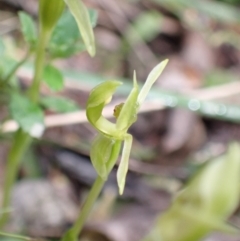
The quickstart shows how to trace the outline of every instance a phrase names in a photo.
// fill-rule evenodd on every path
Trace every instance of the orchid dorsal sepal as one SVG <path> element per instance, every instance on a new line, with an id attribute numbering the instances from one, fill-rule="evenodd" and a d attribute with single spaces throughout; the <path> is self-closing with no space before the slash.
<path id="1" fill-rule="evenodd" d="M 107 135 L 111 136 L 116 134 L 116 129 L 114 124 L 106 119 L 102 116 L 102 112 L 104 107 L 108 102 L 109 101 L 116 90 L 118 86 L 120 86 L 122 83 L 118 81 L 105 81 L 97 86 L 91 91 L 87 102 L 86 113 L 89 122 L 100 132 Z"/>
<path id="2" fill-rule="evenodd" d="M 130 154 L 132 143 L 132 136 L 127 133 L 129 128 L 137 119 L 137 113 L 141 104 L 145 99 L 151 87 L 162 72 L 167 63 L 167 59 L 155 67 L 150 73 L 140 92 L 140 94 L 137 82 L 136 74 L 134 71 L 133 82 L 133 87 L 125 102 L 115 107 L 114 111 L 114 115 L 116 118 L 116 123 L 113 123 L 106 119 L 102 114 L 103 108 L 109 101 L 119 85 L 123 84 L 118 81 L 107 81 L 97 86 L 91 91 L 87 104 L 86 112 L 89 122 L 96 128 L 99 133 L 97 137 L 94 141 L 90 153 L 92 162 L 98 174 L 102 179 L 106 179 L 109 171 L 107 168 L 109 162 L 112 156 L 116 157 L 115 163 L 117 160 L 117 156 L 114 152 L 116 143 L 124 141 L 122 155 L 117 175 L 117 180 L 119 188 L 119 193 L 122 194 L 124 190 L 125 182 L 127 173 Z"/>

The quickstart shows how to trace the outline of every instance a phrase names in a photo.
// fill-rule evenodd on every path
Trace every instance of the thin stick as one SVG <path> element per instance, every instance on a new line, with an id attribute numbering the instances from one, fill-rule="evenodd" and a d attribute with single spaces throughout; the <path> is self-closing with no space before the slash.
<path id="1" fill-rule="evenodd" d="M 77 112 L 73 112 L 64 114 L 59 114 L 47 116 L 45 118 L 45 124 L 46 128 L 50 128 L 53 127 L 70 125 L 75 124 L 85 123 L 89 122 L 87 120 L 85 111 L 75 111 Z M 161 101 L 157 101 L 153 100 L 155 101 L 145 101 L 145 103 L 144 103 L 139 111 L 139 113 L 149 112 L 164 109 L 165 107 L 166 106 L 162 105 Z M 6 122 L 1 126 L 1 131 L 2 133 L 13 132 L 17 130 L 18 129 L 18 125 L 15 121 L 11 120 Z M 107 118 L 112 118 L 113 116 L 113 112 L 115 105 L 111 105 L 104 108 L 103 115 Z"/>

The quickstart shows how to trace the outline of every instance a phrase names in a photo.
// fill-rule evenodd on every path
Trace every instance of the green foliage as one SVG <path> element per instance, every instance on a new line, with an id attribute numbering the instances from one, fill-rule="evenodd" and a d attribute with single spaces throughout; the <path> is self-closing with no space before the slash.
<path id="1" fill-rule="evenodd" d="M 115 145 L 119 140 L 124 142 L 121 160 L 120 163 L 117 174 L 117 178 L 120 194 L 122 194 L 124 189 L 126 176 L 128 168 L 128 164 L 132 142 L 132 136 L 127 133 L 128 129 L 137 119 L 137 113 L 140 106 L 145 99 L 151 87 L 165 68 L 167 61 L 163 61 L 152 70 L 140 92 L 139 92 L 135 73 L 134 72 L 133 88 L 125 102 L 122 106 L 115 125 L 102 116 L 102 112 L 105 105 L 111 100 L 112 96 L 116 89 L 122 83 L 117 81 L 106 81 L 95 87 L 91 92 L 87 103 L 86 112 L 89 122 L 97 129 L 99 133 L 93 144 L 90 152 L 91 160 L 98 174 L 104 179 L 106 179 L 108 175 L 107 170 L 108 163 Z"/>
<path id="2" fill-rule="evenodd" d="M 17 93 L 13 93 L 9 104 L 9 109 L 11 114 L 13 118 L 19 125 L 23 130 L 24 131 L 32 136 L 37 137 L 41 136 L 42 133 L 44 129 L 44 116 L 42 111 L 38 104 L 34 103 L 31 101 L 25 96 L 21 94 Z"/>
<path id="3" fill-rule="evenodd" d="M 64 81 L 62 73 L 55 67 L 51 65 L 46 65 L 44 68 L 43 74 L 43 78 L 44 82 L 48 85 L 49 88 L 54 91 L 61 91 L 64 86 Z"/>
<path id="4" fill-rule="evenodd" d="M 35 24 L 31 16 L 28 14 L 24 12 L 19 12 L 19 16 L 21 25 L 21 29 L 25 40 L 29 45 L 31 49 L 34 49 L 36 47 L 37 39 L 37 33 Z"/>
<path id="5" fill-rule="evenodd" d="M 23 35 L 29 47 L 27 54 L 22 60 L 16 63 L 9 58 L 5 52 L 4 45 L 0 41 L 0 50 L 1 54 L 0 65 L 0 75 L 1 93 L 3 89 L 3 85 L 7 87 L 7 92 L 10 97 L 10 102 L 8 107 L 12 118 L 19 124 L 19 129 L 14 135 L 14 139 L 8 156 L 7 163 L 3 194 L 3 209 L 5 210 L 9 205 L 11 197 L 11 190 L 16 179 L 21 160 L 32 140 L 31 136 L 36 137 L 40 137 L 44 129 L 44 115 L 39 103 L 39 92 L 42 80 L 44 78 L 49 87 L 55 91 L 62 89 L 63 85 L 63 77 L 60 71 L 51 65 L 46 65 L 46 62 L 50 63 L 54 57 L 65 57 L 75 53 L 79 48 L 80 40 L 77 46 L 80 35 L 73 32 L 66 32 L 70 29 L 68 20 L 62 26 L 60 22 L 60 30 L 56 30 L 52 39 L 52 45 L 57 44 L 60 48 L 55 47 L 55 53 L 50 46 L 49 51 L 50 55 L 47 56 L 47 52 L 52 33 L 65 8 L 65 2 L 62 0 L 39 0 L 39 21 L 38 32 L 36 36 L 35 27 L 31 17 L 23 12 L 19 14 Z M 81 36 L 89 52 L 92 57 L 95 53 L 94 37 L 89 14 L 86 7 L 81 1 L 75 0 L 65 0 L 77 22 L 78 27 L 81 31 Z M 34 73 L 31 85 L 25 93 L 17 92 L 9 82 L 14 76 L 19 67 L 29 58 L 31 54 L 34 54 Z M 73 103 L 65 101 L 62 99 L 54 100 L 53 98 L 44 100 L 42 104 L 56 110 L 67 111 L 71 109 L 76 109 Z M 0 229 L 7 222 L 9 215 L 4 212 L 0 217 Z M 19 236 L 11 235 L 11 237 L 22 238 Z M 92 19 L 94 23 L 94 14 L 92 14 Z M 68 48 L 73 45 L 73 50 Z M 65 35 L 59 35 L 61 31 Z M 1 236 L 6 234 L 0 233 Z M 63 38 L 67 36 L 70 38 Z"/>
<path id="6" fill-rule="evenodd" d="M 62 113 L 71 112 L 79 110 L 79 108 L 77 104 L 73 101 L 69 99 L 62 97 L 55 97 L 49 96 L 47 97 L 43 97 L 40 101 L 40 102 L 45 108 L 53 111 Z"/>
<path id="7" fill-rule="evenodd" d="M 79 28 L 79 30 L 80 32 L 85 45 L 88 52 L 92 57 L 95 55 L 95 43 L 93 31 L 92 29 L 90 17 L 87 9 L 82 0 L 64 0 L 75 19 Z"/>
<path id="8" fill-rule="evenodd" d="M 65 58 L 75 54 L 81 52 L 86 49 L 81 37 L 81 33 L 79 31 L 78 26 L 76 22 L 74 17 L 72 15 L 69 10 L 67 10 L 62 15 L 53 31 L 53 33 L 51 39 L 49 43 L 49 48 L 48 48 L 51 58 Z M 91 25 L 93 27 L 96 25 L 97 15 L 96 11 L 90 9 L 89 13 Z"/>
<path id="9" fill-rule="evenodd" d="M 239 202 L 239 196 L 240 192 L 238 182 L 239 184 L 240 170 L 240 148 L 238 144 L 234 143 L 229 148 L 227 154 L 210 162 L 196 175 L 190 181 L 182 191 L 180 191 L 170 208 L 164 214 L 159 216 L 153 229 L 149 236 L 143 241 L 169 241 L 173 240 L 184 241 L 197 241 L 204 237 L 211 231 L 220 231 L 232 233 L 238 233 L 240 231 L 226 224 L 225 221 L 237 207 Z"/>

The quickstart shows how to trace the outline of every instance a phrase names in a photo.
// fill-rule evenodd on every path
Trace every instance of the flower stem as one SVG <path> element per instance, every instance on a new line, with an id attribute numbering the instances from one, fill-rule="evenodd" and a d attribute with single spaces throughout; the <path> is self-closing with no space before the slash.
<path id="1" fill-rule="evenodd" d="M 31 142 L 31 138 L 29 134 L 25 132 L 20 128 L 14 135 L 14 140 L 8 156 L 6 170 L 3 195 L 3 200 L 2 209 L 6 209 L 10 206 L 11 192 L 12 188 L 16 179 L 16 178 L 21 160 L 25 152 L 29 146 Z M 29 90 L 29 95 L 30 99 L 34 102 L 38 101 L 39 94 L 39 90 L 44 66 L 45 58 L 45 50 L 49 37 L 49 32 L 41 30 L 39 36 L 39 43 L 36 54 L 35 65 L 35 70 L 34 75 L 33 82 Z M 8 221 L 9 213 L 3 213 L 0 217 L 0 228 Z"/>
<path id="2" fill-rule="evenodd" d="M 63 236 L 61 240 L 62 241 L 70 241 L 77 240 L 78 236 L 81 232 L 84 225 L 91 211 L 93 206 L 97 199 L 104 185 L 106 180 L 104 180 L 99 176 L 98 176 L 93 185 L 81 209 L 79 216 L 73 226 L 73 227 L 68 230 Z M 121 141 L 116 141 L 115 145 L 112 152 L 111 157 L 108 163 L 107 169 L 109 174 L 110 173 L 118 158 L 121 146 Z"/>
<path id="3" fill-rule="evenodd" d="M 46 46 L 49 40 L 50 34 L 49 32 L 43 29 L 41 29 L 40 32 L 40 38 L 36 54 L 35 65 L 35 70 L 32 84 L 30 87 L 29 91 L 29 95 L 30 99 L 34 102 L 37 102 L 39 97 L 39 92 L 42 76 L 43 71 L 44 67 L 45 59 L 45 52 Z"/>
<path id="4" fill-rule="evenodd" d="M 4 185 L 3 196 L 3 202 L 2 206 L 3 210 L 8 208 L 10 204 L 10 200 L 12 187 L 15 181 L 19 167 L 22 157 L 29 145 L 31 138 L 28 134 L 24 133 L 20 128 L 15 134 L 14 136 L 14 140 L 11 148 L 9 154 L 7 161 L 6 172 Z M 4 212 L 0 218 L 0 227 L 1 227 L 5 224 L 8 219 L 9 215 L 9 212 Z"/>

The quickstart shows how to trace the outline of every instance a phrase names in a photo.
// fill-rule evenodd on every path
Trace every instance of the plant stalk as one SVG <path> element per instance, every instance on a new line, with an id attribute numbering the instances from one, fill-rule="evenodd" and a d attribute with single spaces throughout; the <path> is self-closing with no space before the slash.
<path id="1" fill-rule="evenodd" d="M 2 206 L 3 210 L 9 208 L 11 196 L 11 191 L 15 181 L 19 167 L 21 158 L 30 144 L 31 137 L 20 129 L 15 133 L 14 138 L 14 140 L 11 148 L 9 152 L 9 155 L 7 160 L 6 171 L 4 186 L 3 193 L 3 202 Z M 9 212 L 6 212 L 1 215 L 0 220 L 0 227 L 1 227 L 5 224 L 8 219 L 9 215 Z"/>
<path id="2" fill-rule="evenodd" d="M 2 208 L 5 209 L 9 208 L 11 197 L 11 191 L 16 179 L 20 163 L 23 156 L 30 144 L 32 139 L 30 135 L 21 129 L 19 129 L 14 135 L 14 139 L 12 147 L 11 147 L 7 161 L 3 195 L 3 201 Z M 29 90 L 29 96 L 32 101 L 37 103 L 39 96 L 39 91 L 45 59 L 45 49 L 50 35 L 48 31 L 40 30 L 39 38 L 39 42 L 36 54 L 35 64 L 35 68 L 33 82 Z M 0 229 L 6 223 L 9 217 L 9 213 L 3 213 L 0 217 Z"/>
<path id="3" fill-rule="evenodd" d="M 72 228 L 69 229 L 63 236 L 61 240 L 62 241 L 70 241 L 77 240 L 79 235 L 80 234 L 87 219 L 93 207 L 93 206 L 97 199 L 104 185 L 106 180 L 102 179 L 99 175 L 93 185 L 80 211 L 79 217 L 77 219 Z M 121 141 L 116 141 L 115 145 L 112 152 L 110 159 L 107 166 L 108 173 L 110 173 L 118 158 L 121 146 Z"/>
<path id="4" fill-rule="evenodd" d="M 43 29 L 41 29 L 40 32 L 39 42 L 38 47 L 36 52 L 35 67 L 34 75 L 32 84 L 29 89 L 29 95 L 30 99 L 34 102 L 37 102 L 39 98 L 39 91 L 42 78 L 43 68 L 44 70 L 45 56 L 45 50 L 50 37 L 50 32 Z"/>

